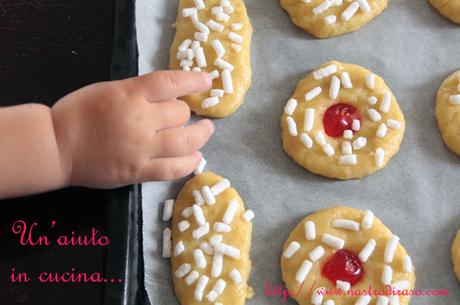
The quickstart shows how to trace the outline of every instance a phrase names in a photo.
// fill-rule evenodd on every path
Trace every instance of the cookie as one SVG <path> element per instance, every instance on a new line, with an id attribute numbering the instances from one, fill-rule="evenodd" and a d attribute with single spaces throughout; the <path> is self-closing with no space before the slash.
<path id="1" fill-rule="evenodd" d="M 282 139 L 284 149 L 291 158 L 300 165 L 313 173 L 328 177 L 340 179 L 354 179 L 369 175 L 386 166 L 389 160 L 397 153 L 405 131 L 405 123 L 404 116 L 395 98 L 383 79 L 360 66 L 333 61 L 327 63 L 299 82 L 293 95 L 286 104 L 281 119 Z"/>
<path id="2" fill-rule="evenodd" d="M 360 305 L 377 304 L 396 304 L 405 305 L 409 304 L 410 296 L 404 295 L 389 295 L 387 285 L 391 285 L 393 291 L 413 289 L 415 284 L 415 273 L 411 260 L 406 251 L 399 243 L 399 238 L 395 235 L 377 218 L 369 211 L 363 211 L 348 207 L 340 206 L 321 210 L 303 219 L 292 232 L 285 243 L 281 257 L 281 266 L 282 276 L 288 290 L 293 298 L 301 305 L 320 304 Z M 370 286 L 372 293 L 367 292 Z M 332 292 L 327 295 L 326 290 Z"/>
<path id="3" fill-rule="evenodd" d="M 436 117 L 441 134 L 444 141 L 451 151 L 460 156 L 460 133 L 458 132 L 460 129 L 460 70 L 447 78 L 443 83 L 437 93 L 436 108 Z"/>
<path id="4" fill-rule="evenodd" d="M 430 4 L 436 9 L 444 16 L 450 20 L 455 23 L 460 24 L 460 0 L 429 0 Z"/>
<path id="5" fill-rule="evenodd" d="M 243 201 L 235 189 L 231 187 L 228 180 L 209 172 L 205 172 L 194 177 L 186 183 L 175 201 L 172 216 L 172 234 L 171 261 L 174 289 L 179 300 L 182 305 L 208 304 L 220 303 L 224 305 L 243 305 L 246 299 L 252 297 L 252 290 L 247 284 L 251 266 L 250 253 L 252 225 L 251 220 L 254 215 L 252 211 L 246 210 Z"/>
<path id="6" fill-rule="evenodd" d="M 280 0 L 282 8 L 286 10 L 295 24 L 316 37 L 321 38 L 326 38 L 340 35 L 357 30 L 369 22 L 377 16 L 388 6 L 389 0 L 358 0 L 354 1 L 350 0 Z"/>
<path id="7" fill-rule="evenodd" d="M 457 278 L 460 282 L 460 231 L 458 231 L 452 245 L 451 251 L 452 261 L 454 266 L 454 270 Z"/>
<path id="8" fill-rule="evenodd" d="M 235 112 L 243 103 L 244 97 L 251 84 L 252 74 L 250 59 L 250 48 L 253 30 L 243 0 L 181 0 L 179 4 L 178 15 L 175 25 L 176 31 L 175 37 L 170 50 L 170 69 L 176 70 L 181 69 L 185 71 L 205 71 L 210 73 L 213 80 L 212 89 L 208 92 L 189 95 L 183 98 L 189 105 L 192 111 L 199 115 L 218 118 L 229 116 Z"/>

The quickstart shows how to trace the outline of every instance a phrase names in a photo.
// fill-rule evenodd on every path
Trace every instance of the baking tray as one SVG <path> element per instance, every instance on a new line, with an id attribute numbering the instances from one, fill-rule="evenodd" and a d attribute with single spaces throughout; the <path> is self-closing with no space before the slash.
<path id="1" fill-rule="evenodd" d="M 460 68 L 460 28 L 444 19 L 423 0 L 394 0 L 380 16 L 356 32 L 327 40 L 318 40 L 294 26 L 285 12 L 281 9 L 277 0 L 246 0 L 246 4 L 254 29 L 252 51 L 253 83 L 241 108 L 231 117 L 215 120 L 216 132 L 203 150 L 208 163 L 207 169 L 229 179 L 245 201 L 247 207 L 255 211 L 252 253 L 253 267 L 249 282 L 255 291 L 255 297 L 246 304 L 280 304 L 280 299 L 264 296 L 265 283 L 282 284 L 279 259 L 284 241 L 299 221 L 307 215 L 322 208 L 338 205 L 347 205 L 365 210 L 370 209 L 396 234 L 400 236 L 402 244 L 409 252 L 417 269 L 417 289 L 449 289 L 449 297 L 413 297 L 411 305 L 452 304 L 460 300 L 460 290 L 452 269 L 450 250 L 452 239 L 460 226 L 458 201 L 460 190 L 455 184 L 459 177 L 460 161 L 443 144 L 434 116 L 435 95 L 444 78 Z M 398 100 L 407 121 L 407 130 L 400 151 L 383 170 L 363 179 L 342 182 L 316 176 L 296 165 L 284 152 L 281 144 L 279 120 L 286 102 L 292 94 L 298 82 L 318 66 L 332 59 L 344 62 L 360 64 L 383 77 Z M 160 221 L 162 201 L 176 197 L 184 181 L 169 183 L 152 183 L 143 186 L 145 285 L 152 304 L 179 304 L 172 289 L 170 263 L 161 258 L 161 232 L 167 224 Z M 168 67 L 168 51 L 175 32 L 171 27 L 176 17 L 178 1 L 137 0 L 137 27 L 140 74 Z M 295 304 L 294 300 L 288 300 L 286 304 Z"/>

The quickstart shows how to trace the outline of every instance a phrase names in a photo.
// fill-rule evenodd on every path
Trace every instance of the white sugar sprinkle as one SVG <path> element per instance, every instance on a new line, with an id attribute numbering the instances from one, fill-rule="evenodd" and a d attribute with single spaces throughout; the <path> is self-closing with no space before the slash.
<path id="1" fill-rule="evenodd" d="M 314 8 L 313 11 L 312 11 L 315 16 L 321 14 L 327 10 L 332 6 L 332 2 L 328 0 L 324 0 L 324 1 Z"/>
<path id="2" fill-rule="evenodd" d="M 341 290 L 345 292 L 349 291 L 351 287 L 351 284 L 349 282 L 337 280 L 336 283 L 336 288 Z"/>
<path id="3" fill-rule="evenodd" d="M 198 13 L 197 9 L 193 7 L 194 8 L 184 8 L 182 11 L 182 16 L 185 17 L 189 17 L 193 15 L 196 15 Z"/>
<path id="4" fill-rule="evenodd" d="M 376 135 L 376 136 L 380 138 L 384 138 L 387 134 L 388 130 L 388 128 L 385 123 L 381 123 L 383 124 L 380 124 L 377 130 Z"/>
<path id="5" fill-rule="evenodd" d="M 217 196 L 221 194 L 222 192 L 231 187 L 231 184 L 229 180 L 227 179 L 222 179 L 212 187 L 211 186 L 211 191 L 214 196 Z"/>
<path id="6" fill-rule="evenodd" d="M 207 275 L 202 275 L 199 279 L 197 283 L 196 288 L 194 292 L 194 299 L 197 301 L 202 301 L 203 299 L 203 297 L 204 291 L 209 281 L 209 277 L 205 276 Z"/>
<path id="7" fill-rule="evenodd" d="M 324 23 L 327 25 L 331 25 L 336 23 L 337 19 L 338 18 L 334 15 L 329 15 L 324 18 Z"/>
<path id="8" fill-rule="evenodd" d="M 205 269 L 207 264 L 203 251 L 200 249 L 195 249 L 192 251 L 192 255 L 196 265 L 198 269 Z"/>
<path id="9" fill-rule="evenodd" d="M 232 269 L 229 274 L 230 277 L 234 283 L 235 284 L 237 285 L 241 283 L 242 281 L 242 277 L 240 273 L 237 269 Z"/>
<path id="10" fill-rule="evenodd" d="M 335 153 L 335 151 L 331 144 L 328 143 L 322 147 L 325 154 L 329 157 L 333 156 Z"/>
<path id="11" fill-rule="evenodd" d="M 355 14 L 359 8 L 359 4 L 355 1 L 356 2 L 352 2 L 343 12 L 341 16 L 342 20 L 345 21 L 349 21 Z"/>
<path id="12" fill-rule="evenodd" d="M 205 58 L 204 49 L 201 47 L 200 47 L 196 49 L 195 50 L 194 52 L 196 60 L 198 67 L 206 67 L 207 65 L 206 56 Z"/>
<path id="13" fill-rule="evenodd" d="M 331 224 L 332 227 L 337 228 L 344 229 L 352 231 L 359 231 L 360 227 L 360 225 L 358 222 L 346 219 L 334 219 Z"/>
<path id="14" fill-rule="evenodd" d="M 183 41 L 180 45 L 178 49 L 179 52 L 183 52 L 187 50 L 191 45 L 192 44 L 192 40 L 191 39 L 187 39 Z"/>
<path id="15" fill-rule="evenodd" d="M 342 239 L 330 234 L 326 233 L 322 236 L 322 237 L 321 241 L 327 245 L 328 245 L 337 250 L 339 250 L 343 248 L 345 244 L 345 241 Z"/>
<path id="16" fill-rule="evenodd" d="M 343 136 L 345 140 L 346 139 L 351 140 L 353 138 L 354 134 L 352 130 L 344 130 Z"/>
<path id="17" fill-rule="evenodd" d="M 338 98 L 340 90 L 341 84 L 341 82 L 339 78 L 334 75 L 335 76 L 332 76 L 330 85 L 329 96 L 330 99 L 335 100 Z"/>
<path id="18" fill-rule="evenodd" d="M 287 119 L 287 123 L 289 134 L 294 137 L 298 135 L 296 122 L 295 121 L 291 116 L 287 116 L 286 121 Z"/>
<path id="19" fill-rule="evenodd" d="M 294 112 L 298 104 L 297 100 L 292 98 L 290 99 L 289 99 L 284 109 L 285 114 L 290 115 L 292 115 Z"/>
<path id="20" fill-rule="evenodd" d="M 215 252 L 218 252 L 238 260 L 241 254 L 240 250 L 235 247 L 223 243 L 219 243 L 214 245 Z"/>
<path id="21" fill-rule="evenodd" d="M 240 35 L 234 32 L 230 32 L 228 35 L 228 38 L 233 42 L 238 44 L 242 44 L 243 42 L 243 37 Z"/>
<path id="22" fill-rule="evenodd" d="M 223 21 L 224 23 L 229 22 L 227 21 L 231 18 L 230 17 L 228 14 L 224 13 L 220 13 L 215 16 L 218 21 Z"/>
<path id="23" fill-rule="evenodd" d="M 213 7 L 211 10 L 211 14 L 214 15 L 220 14 L 224 12 L 223 7 L 224 6 L 216 6 L 217 7 Z"/>
<path id="24" fill-rule="evenodd" d="M 323 287 L 319 287 L 321 288 L 317 288 L 313 293 L 311 299 L 311 303 L 314 305 L 321 305 L 323 302 L 325 288 Z"/>
<path id="25" fill-rule="evenodd" d="M 231 26 L 232 30 L 241 30 L 243 27 L 244 26 L 243 23 L 233 23 Z"/>
<path id="26" fill-rule="evenodd" d="M 375 162 L 378 167 L 382 167 L 384 165 L 385 153 L 384 149 L 380 148 L 377 148 L 375 154 Z"/>
<path id="27" fill-rule="evenodd" d="M 385 113 L 388 113 L 390 109 L 392 98 L 392 94 L 389 92 L 385 92 L 384 95 L 382 103 L 381 102 L 379 110 Z"/>
<path id="28" fill-rule="evenodd" d="M 193 67 L 192 70 L 194 72 L 201 72 L 202 71 L 201 68 L 197 67 Z"/>
<path id="29" fill-rule="evenodd" d="M 403 259 L 403 271 L 407 273 L 409 273 L 413 271 L 413 266 L 412 261 L 409 255 L 405 255 Z"/>
<path id="30" fill-rule="evenodd" d="M 460 105 L 460 95 L 453 95 L 449 96 L 449 102 L 454 105 Z"/>
<path id="31" fill-rule="evenodd" d="M 372 109 L 367 110 L 369 111 L 367 112 L 369 117 L 373 122 L 377 122 L 381 120 L 382 118 L 382 117 L 378 111 L 374 109 L 370 108 Z"/>
<path id="32" fill-rule="evenodd" d="M 316 141 L 318 145 L 323 146 L 327 144 L 326 139 L 324 133 L 321 131 L 319 131 L 315 133 L 315 141 Z"/>
<path id="33" fill-rule="evenodd" d="M 201 226 L 192 232 L 192 237 L 197 240 L 206 235 L 209 233 L 210 229 L 209 223 L 204 224 L 206 225 Z"/>
<path id="34" fill-rule="evenodd" d="M 384 259 L 385 263 L 392 263 L 393 261 L 397 246 L 399 242 L 399 237 L 395 235 L 392 235 L 392 236 L 388 241 L 385 248 L 384 253 Z"/>
<path id="35" fill-rule="evenodd" d="M 211 96 L 214 97 L 219 97 L 219 98 L 224 96 L 225 93 L 224 90 L 220 89 L 212 89 L 210 93 Z"/>
<path id="36" fill-rule="evenodd" d="M 229 225 L 231 225 L 231 224 L 236 213 L 238 209 L 238 202 L 236 198 L 233 198 L 229 203 L 223 217 L 223 222 Z"/>
<path id="37" fill-rule="evenodd" d="M 211 19 L 206 23 L 208 27 L 212 30 L 217 32 L 221 32 L 223 31 L 225 27 L 219 23 Z"/>
<path id="38" fill-rule="evenodd" d="M 371 12 L 371 8 L 367 0 L 357 0 L 358 4 L 359 4 L 360 8 L 363 12 L 365 15 L 369 15 Z"/>
<path id="39" fill-rule="evenodd" d="M 309 253 L 309 257 L 312 262 L 315 262 L 319 260 L 325 253 L 325 251 L 323 247 L 319 246 L 317 247 Z"/>
<path id="40" fill-rule="evenodd" d="M 253 221 L 252 220 L 255 216 L 254 212 L 253 211 L 248 209 L 248 210 L 245 211 L 242 215 L 243 220 L 247 222 Z"/>
<path id="41" fill-rule="evenodd" d="M 360 120 L 354 119 L 352 122 L 352 130 L 355 131 L 359 131 L 361 128 L 361 124 Z"/>
<path id="42" fill-rule="evenodd" d="M 216 53 L 217 57 L 220 58 L 224 56 L 225 54 L 225 49 L 220 40 L 216 39 L 212 41 L 211 44 L 212 47 Z"/>
<path id="43" fill-rule="evenodd" d="M 205 200 L 208 205 L 214 205 L 216 202 L 216 200 L 214 196 L 211 191 L 209 186 L 203 186 L 201 190 L 203 196 Z"/>
<path id="44" fill-rule="evenodd" d="M 345 155 L 352 155 L 353 152 L 351 143 L 349 141 L 346 141 L 342 142 L 342 154 Z"/>
<path id="45" fill-rule="evenodd" d="M 199 205 L 195 204 L 192 207 L 193 212 L 196 222 L 201 226 L 206 224 L 206 220 L 202 209 Z"/>
<path id="46" fill-rule="evenodd" d="M 301 142 L 302 142 L 307 149 L 309 149 L 313 147 L 313 141 L 310 136 L 309 137 L 306 133 L 302 133 L 300 137 Z"/>
<path id="47" fill-rule="evenodd" d="M 363 148 L 367 145 L 367 139 L 364 137 L 360 137 L 353 141 L 352 145 L 354 150 L 359 150 Z"/>
<path id="48" fill-rule="evenodd" d="M 210 243 L 213 247 L 217 245 L 218 244 L 222 243 L 223 239 L 223 236 L 221 235 L 213 235 L 209 240 Z"/>
<path id="49" fill-rule="evenodd" d="M 211 277 L 216 278 L 217 278 L 221 275 L 223 267 L 223 253 L 215 251 L 213 257 L 212 262 L 211 273 Z"/>
<path id="50" fill-rule="evenodd" d="M 342 72 L 341 75 L 341 80 L 342 84 L 345 89 L 351 89 L 353 88 L 353 84 L 352 83 L 348 72 Z"/>
<path id="51" fill-rule="evenodd" d="M 304 126 L 304 131 L 309 132 L 313 129 L 315 118 L 315 109 L 313 108 L 307 108 L 305 109 Z"/>
<path id="52" fill-rule="evenodd" d="M 219 72 L 216 70 L 214 70 L 210 72 L 211 79 L 213 80 L 218 78 L 219 76 Z"/>
<path id="53" fill-rule="evenodd" d="M 388 119 L 386 123 L 386 124 L 389 128 L 397 130 L 401 128 L 402 126 L 402 125 L 399 121 L 392 119 Z"/>
<path id="54" fill-rule="evenodd" d="M 316 87 L 307 93 L 305 95 L 305 100 L 307 101 L 311 101 L 319 95 L 321 94 L 322 90 L 322 88 L 318 86 L 319 87 Z"/>
<path id="55" fill-rule="evenodd" d="M 375 74 L 371 73 L 372 74 L 368 74 L 365 79 L 365 83 L 367 88 L 372 90 L 376 88 L 375 87 L 376 78 Z"/>
<path id="56" fill-rule="evenodd" d="M 167 258 L 171 257 L 171 246 L 172 248 L 171 241 L 171 232 L 170 228 L 165 228 L 163 231 L 163 241 L 162 254 L 163 258 Z"/>
<path id="57" fill-rule="evenodd" d="M 377 300 L 377 301 L 376 305 L 387 305 L 389 304 L 389 300 L 388 297 L 384 296 L 379 296 Z"/>
<path id="58" fill-rule="evenodd" d="M 375 105 L 378 101 L 378 99 L 374 96 L 372 96 L 368 98 L 368 103 L 371 105 Z"/>
<path id="59" fill-rule="evenodd" d="M 185 278 L 185 283 L 189 286 L 190 286 L 197 281 L 199 277 L 199 273 L 198 272 L 194 270 Z"/>
<path id="60" fill-rule="evenodd" d="M 194 0 L 195 8 L 196 6 L 197 10 L 201 10 L 205 8 L 205 5 L 203 0 Z"/>
<path id="61" fill-rule="evenodd" d="M 224 291 L 227 285 L 227 283 L 226 281 L 222 279 L 218 279 L 218 280 L 214 286 L 212 290 L 216 292 L 219 295 L 221 295 Z"/>
<path id="62" fill-rule="evenodd" d="M 176 245 L 174 249 L 174 253 L 173 251 L 174 257 L 177 257 L 185 251 L 185 246 L 182 241 L 179 241 Z"/>
<path id="63" fill-rule="evenodd" d="M 164 202 L 162 218 L 163 221 L 168 221 L 171 219 L 173 211 L 174 201 L 173 199 L 169 199 Z"/>
<path id="64" fill-rule="evenodd" d="M 313 76 L 315 80 L 320 80 L 329 76 L 337 72 L 337 66 L 334 64 L 332 64 L 313 72 Z"/>
<path id="65" fill-rule="evenodd" d="M 203 109 L 207 109 L 212 107 L 218 105 L 220 101 L 218 97 L 214 97 L 212 96 L 207 98 L 202 101 L 201 106 Z"/>
<path id="66" fill-rule="evenodd" d="M 313 265 L 312 262 L 308 261 L 309 260 L 304 260 L 302 264 L 297 271 L 296 274 L 295 279 L 296 277 L 296 282 L 300 284 L 304 282 Z"/>
<path id="67" fill-rule="evenodd" d="M 215 222 L 213 226 L 214 231 L 215 231 L 219 233 L 227 233 L 231 231 L 231 227 L 228 225 L 224 223 L 220 222 Z"/>
<path id="68" fill-rule="evenodd" d="M 371 301 L 372 300 L 371 296 L 367 295 L 362 295 L 362 297 L 361 295 L 357 301 L 356 301 L 355 305 L 368 305 Z"/>
<path id="69" fill-rule="evenodd" d="M 355 165 L 358 163 L 357 156 L 356 154 L 348 154 L 350 155 L 345 155 L 339 156 L 338 163 L 340 165 Z"/>
<path id="70" fill-rule="evenodd" d="M 368 210 L 364 213 L 364 215 L 361 222 L 361 226 L 365 229 L 369 229 L 372 227 L 374 219 L 374 215 L 372 211 Z"/>
<path id="71" fill-rule="evenodd" d="M 189 221 L 185 220 L 181 221 L 180 221 L 177 226 L 178 226 L 178 230 L 181 232 L 185 232 L 190 226 L 190 225 Z"/>
<path id="72" fill-rule="evenodd" d="M 191 265 L 187 263 L 185 263 L 180 266 L 179 267 L 175 272 L 175 277 L 177 278 L 181 278 L 188 274 L 191 270 Z"/>
<path id="73" fill-rule="evenodd" d="M 376 242 L 374 239 L 370 239 L 365 246 L 361 251 L 359 254 L 359 258 L 363 263 L 367 262 L 369 258 L 373 253 L 376 247 Z"/>
<path id="74" fill-rule="evenodd" d="M 181 216 L 185 218 L 189 218 L 192 214 L 193 216 L 193 212 L 192 207 L 188 207 L 186 208 L 181 212 Z"/>
<path id="75" fill-rule="evenodd" d="M 209 243 L 205 241 L 200 244 L 200 248 L 202 249 L 205 254 L 209 255 L 213 255 L 213 251 L 214 252 L 212 247 Z"/>
<path id="76" fill-rule="evenodd" d="M 386 285 L 390 285 L 392 281 L 393 275 L 393 270 L 390 266 L 386 265 L 385 265 L 382 272 L 381 279 L 381 283 L 386 286 Z"/>
<path id="77" fill-rule="evenodd" d="M 234 90 L 233 87 L 233 81 L 231 73 L 231 71 L 227 69 L 224 69 L 221 74 L 223 86 L 224 91 L 228 94 L 232 94 Z"/>
<path id="78" fill-rule="evenodd" d="M 242 46 L 238 44 L 235 43 L 231 43 L 231 47 L 234 51 L 239 52 L 242 50 Z"/>
<path id="79" fill-rule="evenodd" d="M 200 32 L 205 33 L 203 34 L 209 35 L 210 31 L 208 27 L 204 23 L 198 22 L 194 24 L 195 28 Z"/>
<path id="80" fill-rule="evenodd" d="M 217 299 L 218 295 L 214 290 L 211 290 L 207 295 L 207 297 L 206 297 L 209 302 L 213 302 Z"/>
<path id="81" fill-rule="evenodd" d="M 195 32 L 194 35 L 194 39 L 201 42 L 207 42 L 208 40 L 209 35 L 205 33 L 199 32 Z"/>
<path id="82" fill-rule="evenodd" d="M 234 66 L 228 62 L 221 58 L 217 58 L 214 62 L 214 66 L 215 65 L 225 71 L 225 70 L 229 70 L 231 73 L 234 69 Z"/>
<path id="83" fill-rule="evenodd" d="M 298 242 L 294 241 L 290 243 L 283 253 L 283 256 L 286 258 L 290 258 L 299 250 L 301 246 Z"/>
<path id="84" fill-rule="evenodd" d="M 305 231 L 305 235 L 306 239 L 311 241 L 316 239 L 316 231 L 314 222 L 310 221 L 306 221 L 304 227 Z"/>

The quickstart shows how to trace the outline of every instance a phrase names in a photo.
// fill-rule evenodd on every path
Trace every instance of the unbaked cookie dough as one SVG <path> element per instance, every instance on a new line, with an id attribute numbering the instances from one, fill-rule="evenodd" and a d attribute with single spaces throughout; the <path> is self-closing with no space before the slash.
<path id="1" fill-rule="evenodd" d="M 213 79 L 212 89 L 208 92 L 190 95 L 183 98 L 189 105 L 192 111 L 199 115 L 219 118 L 228 116 L 234 113 L 243 102 L 245 94 L 250 87 L 252 76 L 250 57 L 250 48 L 253 30 L 243 0 L 181 0 L 179 5 L 178 16 L 175 24 L 176 34 L 170 50 L 170 69 L 176 70 L 181 69 L 185 71 L 205 71 L 210 73 Z"/>
<path id="2" fill-rule="evenodd" d="M 389 0 L 296 0 L 280 0 L 281 5 L 288 13 L 295 24 L 306 31 L 319 38 L 326 38 L 336 36 L 354 31 L 358 29 L 369 22 L 378 15 L 388 6 Z"/>
<path id="3" fill-rule="evenodd" d="M 246 299 L 252 297 L 252 290 L 247 284 L 251 267 L 250 252 L 253 212 L 245 209 L 244 203 L 235 189 L 231 187 L 228 180 L 209 172 L 205 172 L 196 176 L 187 182 L 178 196 L 174 204 L 172 219 L 172 234 L 171 261 L 175 293 L 182 305 L 210 304 L 235 305 L 243 305 Z"/>
<path id="4" fill-rule="evenodd" d="M 285 243 L 281 257 L 281 266 L 282 276 L 288 291 L 295 292 L 290 295 L 301 305 L 337 304 L 342 305 L 395 304 L 405 305 L 409 304 L 410 296 L 404 295 L 389 295 L 389 289 L 387 285 L 391 285 L 392 291 L 413 289 L 415 284 L 415 273 L 411 260 L 406 251 L 399 243 L 399 238 L 395 235 L 370 211 L 363 211 L 349 207 L 339 206 L 318 211 L 302 220 L 292 232 Z M 330 289 L 335 295 L 324 295 L 324 289 Z M 362 295 L 370 286 L 373 292 Z M 343 293 L 336 293 L 339 289 Z M 380 293 L 385 295 L 376 296 Z"/>
<path id="5" fill-rule="evenodd" d="M 460 70 L 447 78 L 443 83 L 437 93 L 436 110 L 436 116 L 441 133 L 444 141 L 451 151 L 460 156 L 460 81 Z"/>
<path id="6" fill-rule="evenodd" d="M 403 114 L 395 98 L 383 79 L 360 66 L 333 61 L 327 63 L 299 82 L 293 96 L 288 100 L 281 118 L 282 139 L 284 149 L 291 158 L 301 166 L 312 172 L 323 176 L 345 180 L 364 177 L 386 166 L 391 157 L 397 153 L 405 132 L 405 122 Z"/>
<path id="7" fill-rule="evenodd" d="M 453 266 L 454 264 L 454 270 L 457 278 L 460 282 L 460 231 L 458 231 L 452 245 L 451 251 Z"/>
<path id="8" fill-rule="evenodd" d="M 441 14 L 450 20 L 455 23 L 460 24 L 460 0 L 429 0 L 429 1 L 433 7 L 437 9 Z"/>

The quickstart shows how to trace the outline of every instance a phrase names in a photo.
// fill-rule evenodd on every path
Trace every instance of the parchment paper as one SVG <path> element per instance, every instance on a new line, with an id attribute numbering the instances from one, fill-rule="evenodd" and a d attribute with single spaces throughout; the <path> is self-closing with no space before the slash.
<path id="1" fill-rule="evenodd" d="M 460 301 L 460 287 L 454 276 L 450 256 L 450 246 L 456 232 L 460 227 L 460 214 L 459 159 L 447 150 L 441 139 L 434 116 L 435 94 L 442 81 L 454 71 L 460 69 L 460 28 L 444 19 L 423 0 L 394 0 L 383 14 L 357 32 L 328 40 L 317 40 L 295 27 L 276 0 L 246 0 L 247 8 L 255 30 L 252 49 L 253 83 L 243 105 L 234 116 L 216 121 L 217 131 L 203 151 L 208 162 L 208 169 L 229 179 L 239 192 L 248 207 L 255 211 L 252 252 L 253 266 L 250 282 L 257 295 L 247 304 L 280 304 L 279 298 L 267 298 L 264 293 L 265 282 L 281 284 L 279 257 L 282 246 L 289 233 L 304 216 L 321 208 L 340 204 L 373 211 L 396 234 L 400 236 L 403 245 L 411 255 L 416 268 L 417 289 L 449 289 L 449 297 L 414 297 L 410 304 L 454 304 Z M 391 161 L 386 169 L 361 180 L 341 182 L 315 176 L 295 164 L 284 152 L 281 145 L 279 119 L 283 108 L 299 80 L 323 63 L 332 59 L 359 64 L 382 76 L 398 99 L 407 121 L 407 130 L 400 152 Z M 171 183 L 149 183 L 143 189 L 145 282 L 151 304 L 179 304 L 173 293 L 169 261 L 161 258 L 161 231 L 167 224 L 161 222 L 162 201 L 176 196 L 183 184 L 184 180 Z M 137 0 L 137 23 L 140 58 L 139 62 L 140 74 L 168 67 L 168 52 L 175 31 L 170 27 L 176 18 L 177 0 Z M 287 304 L 296 304 L 292 299 Z"/>

